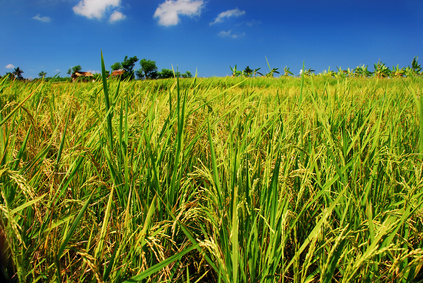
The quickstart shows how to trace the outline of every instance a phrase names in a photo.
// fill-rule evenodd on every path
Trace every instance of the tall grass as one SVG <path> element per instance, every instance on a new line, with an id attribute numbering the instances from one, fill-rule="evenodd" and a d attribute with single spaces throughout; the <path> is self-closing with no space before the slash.
<path id="1" fill-rule="evenodd" d="M 7 247 L 2 267 L 3 274 L 21 281 L 60 282 L 398 282 L 417 282 L 422 277 L 423 255 L 422 247 L 423 173 L 421 150 L 421 111 L 416 102 L 421 92 L 421 79 L 398 80 L 312 78 L 222 78 L 127 82 L 108 81 L 103 75 L 103 82 L 66 84 L 48 82 L 26 83 L 4 80 L 0 82 L 0 187 L 0 223 Z"/>

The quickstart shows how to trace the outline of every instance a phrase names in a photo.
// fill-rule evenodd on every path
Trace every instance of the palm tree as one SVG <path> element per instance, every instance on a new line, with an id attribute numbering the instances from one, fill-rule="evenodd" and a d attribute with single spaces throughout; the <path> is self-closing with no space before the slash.
<path id="1" fill-rule="evenodd" d="M 412 65 L 411 67 L 415 75 L 420 75 L 422 70 L 422 68 L 418 62 L 418 57 L 414 57 L 413 62 L 412 60 Z"/>
<path id="2" fill-rule="evenodd" d="M 16 78 L 20 80 L 24 79 L 23 78 L 22 73 L 25 73 L 18 67 L 14 69 L 13 76 L 14 74 Z"/>
<path id="3" fill-rule="evenodd" d="M 390 69 L 382 62 L 379 60 L 377 64 L 374 64 L 374 75 L 379 78 L 386 77 L 390 77 L 391 73 Z"/>
<path id="4" fill-rule="evenodd" d="M 395 77 L 401 77 L 405 75 L 405 69 L 403 68 L 399 68 L 399 66 L 398 64 L 395 68 L 395 65 L 392 69 L 392 70 L 391 74 Z"/>
<path id="5" fill-rule="evenodd" d="M 332 78 L 335 77 L 336 73 L 330 69 L 330 68 L 329 66 L 328 70 L 324 70 L 323 72 L 319 74 L 320 76 Z"/>
<path id="6" fill-rule="evenodd" d="M 365 66 L 364 64 L 361 66 L 357 66 L 354 70 L 354 76 L 363 77 L 368 77 L 372 75 L 372 72 L 368 71 L 368 66 Z"/>
<path id="7" fill-rule="evenodd" d="M 269 68 L 270 72 L 266 74 L 266 77 L 273 77 L 274 73 L 280 74 L 278 70 L 277 72 L 278 68 L 271 68 L 269 63 L 267 57 L 265 56 L 266 61 Z"/>
<path id="8" fill-rule="evenodd" d="M 311 73 L 313 73 L 316 71 L 310 68 L 305 70 L 304 69 L 304 74 L 305 76 L 309 76 L 313 74 Z"/>
<path id="9" fill-rule="evenodd" d="M 336 74 L 335 75 L 336 78 L 345 78 L 347 74 L 347 71 L 342 69 L 342 67 L 337 67 L 338 70 Z"/>
<path id="10" fill-rule="evenodd" d="M 253 77 L 257 76 L 255 75 L 257 74 L 262 76 L 264 75 L 260 72 L 257 72 L 262 68 L 256 68 L 258 69 L 254 69 L 253 72 Z"/>
<path id="11" fill-rule="evenodd" d="M 244 69 L 243 74 L 247 77 L 251 77 L 253 73 L 253 70 L 248 66 Z"/>
<path id="12" fill-rule="evenodd" d="M 280 73 L 278 70 L 277 72 L 278 68 L 272 68 L 268 74 L 266 74 L 266 77 L 273 77 L 274 73 L 280 74 Z"/>
<path id="13" fill-rule="evenodd" d="M 234 68 L 230 67 L 230 68 L 232 72 L 232 77 L 237 77 L 241 75 L 242 73 L 242 72 L 237 70 L 237 65 L 235 65 Z"/>
<path id="14" fill-rule="evenodd" d="M 292 72 L 291 72 L 289 67 L 285 66 L 284 69 L 284 76 L 294 75 L 293 74 Z"/>
<path id="15" fill-rule="evenodd" d="M 47 73 L 43 71 L 41 71 L 38 75 L 40 76 L 38 77 L 44 78 L 45 77 Z"/>

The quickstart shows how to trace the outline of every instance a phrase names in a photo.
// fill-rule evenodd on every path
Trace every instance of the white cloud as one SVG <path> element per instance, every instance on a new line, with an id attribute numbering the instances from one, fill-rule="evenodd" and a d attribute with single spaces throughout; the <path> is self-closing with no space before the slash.
<path id="1" fill-rule="evenodd" d="M 238 17 L 245 14 L 247 12 L 237 9 L 239 8 L 235 8 L 235 9 L 225 11 L 220 13 L 213 22 L 210 23 L 210 25 L 217 24 L 215 23 L 220 23 L 224 21 L 224 19 L 232 17 Z"/>
<path id="2" fill-rule="evenodd" d="M 9 69 L 13 69 L 16 67 L 12 64 L 9 64 L 5 66 L 5 68 Z"/>
<path id="3" fill-rule="evenodd" d="M 229 37 L 235 39 L 241 37 L 242 37 L 246 34 L 245 33 L 237 34 L 233 33 L 232 30 L 227 30 L 229 31 L 222 31 L 218 33 L 218 36 L 223 37 Z"/>
<path id="4" fill-rule="evenodd" d="M 103 17 L 108 9 L 109 10 L 113 8 L 118 8 L 120 5 L 121 0 L 81 0 L 77 5 L 73 7 L 73 11 L 77 14 L 84 16 L 90 19 L 96 18 L 99 19 L 103 18 Z"/>
<path id="5" fill-rule="evenodd" d="M 165 2 L 159 5 L 154 14 L 153 18 L 159 18 L 159 24 L 164 26 L 168 26 L 177 25 L 179 22 L 179 15 L 192 16 L 196 16 L 201 14 L 201 11 L 204 6 L 204 0 L 166 0 Z"/>
<path id="6" fill-rule="evenodd" d="M 127 16 L 118 11 L 114 11 L 110 16 L 109 18 L 109 22 L 112 23 L 120 21 L 125 19 L 126 17 Z"/>
<path id="7" fill-rule="evenodd" d="M 41 17 L 40 14 L 37 14 L 37 15 L 32 18 L 32 19 L 42 22 L 46 23 L 50 22 L 50 17 L 47 16 Z"/>
<path id="8" fill-rule="evenodd" d="M 249 20 L 251 21 L 246 21 L 239 24 L 240 25 L 245 25 L 249 27 L 250 27 L 261 24 L 263 22 L 256 20 Z"/>

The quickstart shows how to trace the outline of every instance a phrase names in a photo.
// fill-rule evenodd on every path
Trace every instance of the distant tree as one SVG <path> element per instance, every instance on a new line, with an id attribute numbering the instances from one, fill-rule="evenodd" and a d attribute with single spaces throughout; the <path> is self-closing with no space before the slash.
<path id="1" fill-rule="evenodd" d="M 289 67 L 285 66 L 284 69 L 284 75 L 285 77 L 291 75 L 293 75 L 293 73 L 291 72 Z"/>
<path id="2" fill-rule="evenodd" d="M 182 73 L 182 77 L 185 78 L 191 78 L 192 76 L 191 72 L 190 71 L 186 71 L 183 75 Z"/>
<path id="3" fill-rule="evenodd" d="M 22 73 L 24 73 L 18 66 L 16 69 L 15 67 L 13 74 L 17 79 L 22 80 L 23 78 Z"/>
<path id="4" fill-rule="evenodd" d="M 168 69 L 162 69 L 160 73 L 159 74 L 159 78 L 163 79 L 168 78 L 172 78 L 174 75 L 172 70 Z"/>
<path id="5" fill-rule="evenodd" d="M 146 79 L 156 79 L 158 76 L 158 69 L 155 62 L 156 61 L 148 60 L 144 58 L 145 59 L 142 59 L 140 63 L 141 67 L 141 70 Z"/>
<path id="6" fill-rule="evenodd" d="M 237 69 L 237 65 L 235 65 L 232 69 L 231 65 L 230 68 L 232 73 L 231 76 L 233 77 L 237 77 L 241 75 L 243 73 Z"/>
<path id="7" fill-rule="evenodd" d="M 359 77 L 368 77 L 372 75 L 372 71 L 371 73 L 368 69 L 368 66 L 363 64 L 364 65 L 358 66 L 353 70 L 354 74 L 354 76 Z"/>
<path id="8" fill-rule="evenodd" d="M 253 72 L 253 70 L 248 66 L 244 69 L 243 73 L 245 76 L 250 77 L 252 76 Z"/>
<path id="9" fill-rule="evenodd" d="M 421 65 L 419 64 L 418 63 L 418 57 L 414 57 L 412 63 L 411 69 L 413 70 L 414 74 L 419 75 L 421 73 L 422 69 Z"/>
<path id="10" fill-rule="evenodd" d="M 343 70 L 342 67 L 337 67 L 338 71 L 335 74 L 335 78 L 341 78 L 339 79 L 346 78 L 348 74 L 347 70 Z"/>
<path id="11" fill-rule="evenodd" d="M 77 72 L 80 72 L 82 69 L 83 68 L 79 65 L 77 65 L 73 67 L 68 70 L 67 74 L 69 75 L 73 74 Z"/>
<path id="12" fill-rule="evenodd" d="M 42 71 L 38 74 L 40 78 L 44 78 L 45 77 L 47 73 L 43 71 Z"/>
<path id="13" fill-rule="evenodd" d="M 118 70 L 122 68 L 122 64 L 119 62 L 114 63 L 111 67 L 111 70 L 114 71 Z"/>
<path id="14" fill-rule="evenodd" d="M 316 71 L 310 68 L 305 70 L 304 71 L 304 75 L 309 76 L 310 76 Z"/>
<path id="15" fill-rule="evenodd" d="M 269 73 L 266 74 L 266 77 L 273 77 L 275 73 L 279 74 L 278 68 L 271 68 L 269 63 L 267 57 L 265 56 L 266 61 L 269 68 Z"/>
<path id="16" fill-rule="evenodd" d="M 266 77 L 273 77 L 275 73 L 279 74 L 278 68 L 272 68 L 269 73 L 266 74 Z"/>
<path id="17" fill-rule="evenodd" d="M 405 69 L 403 68 L 399 68 L 399 65 L 395 66 L 397 67 L 393 66 L 392 68 L 391 75 L 394 77 L 403 77 L 405 74 Z"/>
<path id="18" fill-rule="evenodd" d="M 142 69 L 139 69 L 135 71 L 135 75 L 136 75 L 138 79 L 142 79 L 144 78 L 144 74 Z"/>
<path id="19" fill-rule="evenodd" d="M 374 75 L 379 78 L 388 77 L 390 77 L 391 73 L 391 71 L 384 63 L 379 60 L 377 64 L 374 64 Z"/>
<path id="20" fill-rule="evenodd" d="M 257 72 L 262 68 L 256 68 L 258 69 L 254 69 L 253 72 L 253 77 L 257 76 L 255 75 L 259 75 L 263 76 L 264 75 L 260 72 Z"/>
<path id="21" fill-rule="evenodd" d="M 138 58 L 136 56 L 128 58 L 128 56 L 125 56 L 124 60 L 121 64 L 122 68 L 126 71 L 124 74 L 126 80 L 127 78 L 131 80 L 135 78 L 134 70 L 133 69 L 135 65 L 135 64 L 138 60 Z"/>
<path id="22" fill-rule="evenodd" d="M 15 79 L 15 75 L 14 74 L 10 72 L 6 72 L 6 75 L 5 76 L 9 78 L 7 79 L 14 80 Z"/>

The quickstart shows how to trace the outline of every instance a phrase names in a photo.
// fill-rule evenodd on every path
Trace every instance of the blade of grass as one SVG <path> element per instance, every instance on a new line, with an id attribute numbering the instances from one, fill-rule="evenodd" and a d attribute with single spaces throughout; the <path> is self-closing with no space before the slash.
<path id="1" fill-rule="evenodd" d="M 71 238 L 79 223 L 82 218 L 82 217 L 89 205 L 94 192 L 93 191 L 86 201 L 84 205 L 75 218 L 70 229 L 69 230 L 65 238 L 60 246 L 58 251 L 57 254 L 57 258 L 60 259 L 65 248 Z"/>
<path id="2" fill-rule="evenodd" d="M 107 119 L 107 126 L 108 138 L 109 145 L 111 150 L 113 150 L 113 143 L 112 122 L 112 113 L 110 110 L 110 105 L 109 92 L 107 78 L 104 60 L 102 50 L 101 52 L 101 64 L 102 72 L 103 90 L 105 102 Z"/>
<path id="3" fill-rule="evenodd" d="M 36 93 L 38 89 L 42 84 L 39 84 L 36 89 L 32 92 L 23 100 L 3 119 L 0 122 L 0 127 L 9 120 L 18 109 L 21 108 L 24 103 Z"/>
<path id="4" fill-rule="evenodd" d="M 182 258 L 185 255 L 193 250 L 198 248 L 199 244 L 197 244 L 187 248 L 180 252 L 155 265 L 151 267 L 145 271 L 135 276 L 134 276 L 127 280 L 122 283 L 128 283 L 139 282 L 148 277 L 152 275 L 165 267 L 171 263 Z"/>

